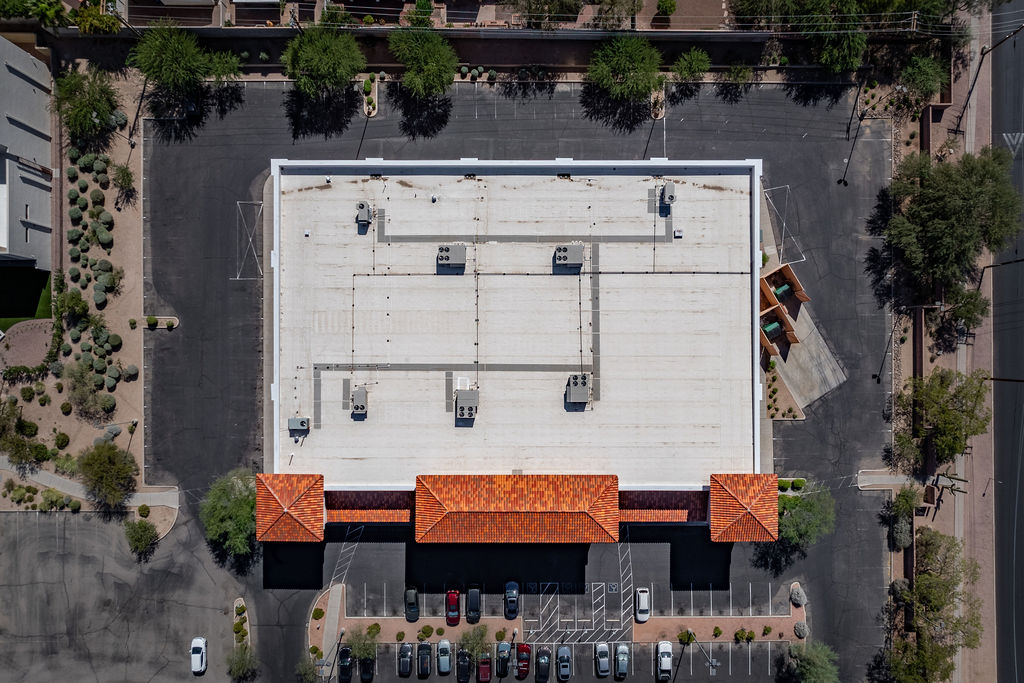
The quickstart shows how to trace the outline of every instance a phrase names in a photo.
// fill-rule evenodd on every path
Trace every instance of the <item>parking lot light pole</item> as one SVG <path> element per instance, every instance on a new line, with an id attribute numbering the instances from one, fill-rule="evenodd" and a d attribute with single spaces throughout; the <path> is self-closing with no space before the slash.
<path id="1" fill-rule="evenodd" d="M 692 630 L 688 629 L 688 632 L 693 638 L 692 642 L 697 644 L 698 648 L 707 660 L 706 664 L 709 668 L 709 675 L 714 677 L 717 673 L 717 668 L 720 664 L 718 660 L 711 657 L 710 654 L 705 651 L 700 642 L 696 637 Z"/>
<path id="2" fill-rule="evenodd" d="M 511 645 L 514 649 L 514 645 L 516 637 L 518 633 L 518 628 L 514 628 L 513 631 L 511 643 Z"/>

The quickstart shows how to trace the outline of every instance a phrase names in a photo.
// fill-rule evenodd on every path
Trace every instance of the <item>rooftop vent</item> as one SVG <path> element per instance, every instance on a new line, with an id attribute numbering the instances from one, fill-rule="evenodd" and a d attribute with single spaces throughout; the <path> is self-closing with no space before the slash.
<path id="1" fill-rule="evenodd" d="M 557 267 L 570 268 L 582 268 L 584 257 L 584 245 L 580 242 L 574 242 L 566 245 L 560 245 L 555 248 L 554 259 L 554 265 Z"/>
<path id="2" fill-rule="evenodd" d="M 302 434 L 308 434 L 310 427 L 310 419 L 307 417 L 288 417 L 288 429 L 291 435 L 296 436 Z"/>
<path id="3" fill-rule="evenodd" d="M 366 227 L 372 220 L 372 210 L 368 201 L 363 200 L 357 203 L 357 211 L 356 220 L 360 227 Z"/>
<path id="4" fill-rule="evenodd" d="M 566 402 L 573 404 L 585 404 L 589 402 L 590 398 L 590 385 L 591 383 L 589 374 L 576 374 L 569 376 L 566 387 Z"/>
<path id="5" fill-rule="evenodd" d="M 475 418 L 479 408 L 479 391 L 476 389 L 461 389 L 456 391 L 455 404 L 455 415 L 457 420 L 471 420 Z"/>
<path id="6" fill-rule="evenodd" d="M 365 387 L 357 387 L 352 393 L 352 414 L 357 415 L 366 415 L 367 411 L 367 391 Z"/>
<path id="7" fill-rule="evenodd" d="M 447 245 L 441 245 L 438 247 L 437 260 L 437 265 L 441 267 L 457 269 L 464 268 L 466 264 L 466 256 L 467 250 L 465 244 L 451 244 Z"/>
<path id="8" fill-rule="evenodd" d="M 662 188 L 661 198 L 663 203 L 667 205 L 673 204 L 676 199 L 676 194 L 674 182 L 670 181 L 667 181 Z"/>

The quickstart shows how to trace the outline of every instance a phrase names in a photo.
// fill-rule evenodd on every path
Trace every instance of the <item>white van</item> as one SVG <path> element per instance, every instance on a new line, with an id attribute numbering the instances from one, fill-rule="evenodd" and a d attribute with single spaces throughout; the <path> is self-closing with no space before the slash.
<path id="1" fill-rule="evenodd" d="M 650 615 L 650 593 L 647 587 L 636 588 L 635 597 L 635 621 L 638 623 L 643 623 L 647 621 Z"/>

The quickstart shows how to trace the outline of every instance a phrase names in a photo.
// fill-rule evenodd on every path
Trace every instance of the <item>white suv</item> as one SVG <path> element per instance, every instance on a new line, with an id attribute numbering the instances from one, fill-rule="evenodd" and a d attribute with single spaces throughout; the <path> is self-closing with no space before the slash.
<path id="1" fill-rule="evenodd" d="M 673 662 L 672 644 L 668 641 L 660 641 L 657 646 L 657 679 L 660 681 L 666 681 L 671 678 Z"/>
<path id="2" fill-rule="evenodd" d="M 635 595 L 635 621 L 638 623 L 643 623 L 647 621 L 650 615 L 650 591 L 647 587 L 636 588 Z"/>

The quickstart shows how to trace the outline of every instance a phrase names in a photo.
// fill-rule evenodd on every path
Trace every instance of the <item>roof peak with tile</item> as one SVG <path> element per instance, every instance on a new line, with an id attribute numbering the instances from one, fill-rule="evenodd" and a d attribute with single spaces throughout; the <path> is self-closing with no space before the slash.
<path id="1" fill-rule="evenodd" d="M 258 474 L 257 479 L 256 514 L 257 540 L 265 542 L 321 542 L 324 537 L 324 475 L 306 474 Z"/>
<path id="2" fill-rule="evenodd" d="M 618 478 L 613 475 L 421 475 L 416 478 L 415 536 L 419 543 L 483 543 L 516 541 L 535 543 L 585 543 L 618 541 Z"/>
<path id="3" fill-rule="evenodd" d="M 718 542 L 757 542 L 774 541 L 778 539 L 778 479 L 776 474 L 712 474 L 710 478 L 709 513 L 711 540 Z"/>

